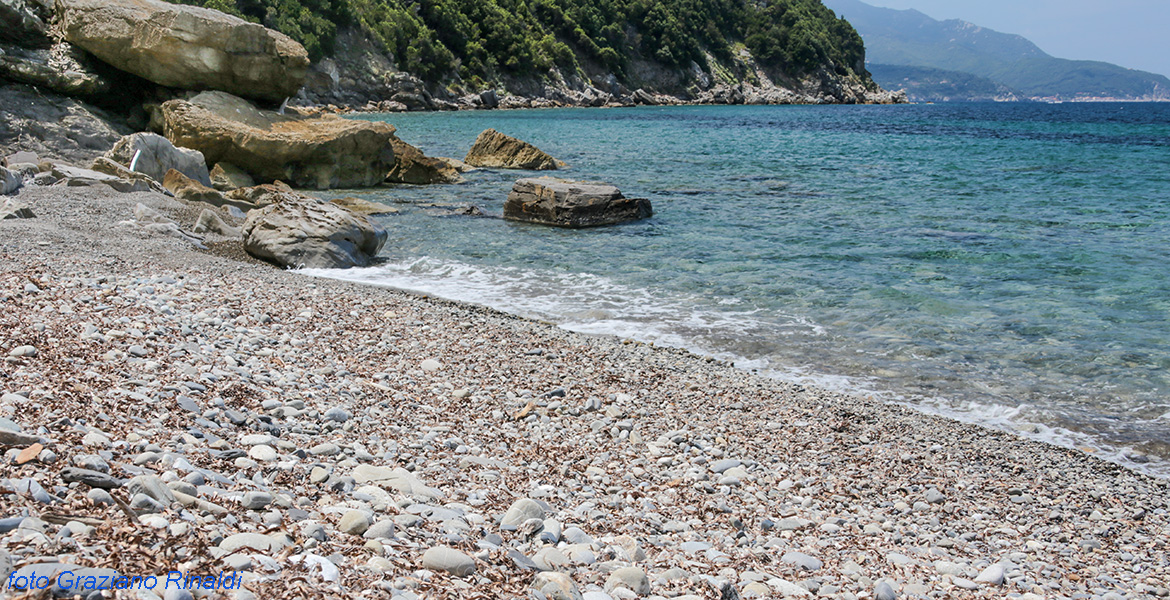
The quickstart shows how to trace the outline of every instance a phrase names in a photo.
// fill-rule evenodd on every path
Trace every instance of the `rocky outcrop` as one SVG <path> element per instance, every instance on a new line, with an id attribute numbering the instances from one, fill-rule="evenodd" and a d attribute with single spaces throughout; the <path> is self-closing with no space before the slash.
<path id="1" fill-rule="evenodd" d="M 101 73 L 90 58 L 85 57 L 82 51 L 66 43 L 58 43 L 49 48 L 0 47 L 0 78 L 19 83 L 33 85 L 65 95 L 103 101 L 108 97 L 122 96 L 118 93 L 116 77 L 110 77 L 108 73 Z"/>
<path id="2" fill-rule="evenodd" d="M 613 224 L 650 217 L 652 213 L 651 202 L 646 199 L 624 197 L 618 188 L 608 184 L 587 182 L 579 182 L 544 177 L 520 179 L 516 182 L 504 205 L 504 219 L 573 228 L 588 227 Z"/>
<path id="3" fill-rule="evenodd" d="M 48 27 L 38 12 L 38 6 L 25 0 L 0 0 L 0 43 L 9 43 L 31 48 L 47 47 L 52 43 Z"/>
<path id="4" fill-rule="evenodd" d="M 58 183 L 63 182 L 68 187 L 88 187 L 100 185 L 105 185 L 119 192 L 124 193 L 155 191 L 151 181 L 137 178 L 133 179 L 126 179 L 92 170 L 54 164 L 51 173 Z"/>
<path id="5" fill-rule="evenodd" d="M 377 202 L 373 202 L 359 198 L 351 197 L 332 199 L 330 202 L 357 214 L 370 215 L 396 214 L 400 210 Z"/>
<path id="6" fill-rule="evenodd" d="M 57 0 L 57 13 L 65 39 L 119 69 L 164 86 L 183 89 L 205 89 L 220 90 L 246 97 L 277 102 L 294 95 L 303 83 L 309 64 L 307 53 L 303 47 L 283 34 L 215 10 L 154 0 Z"/>
<path id="7" fill-rule="evenodd" d="M 244 170 L 257 181 L 268 182 L 282 180 L 300 188 L 368 187 L 381 184 L 395 163 L 391 142 L 395 129 L 387 123 L 343 119 L 335 116 L 307 117 L 257 109 L 245 100 L 222 92 L 204 92 L 189 100 L 174 100 L 163 103 L 159 109 L 163 134 L 176 145 L 199 150 L 210 163 L 229 162 Z"/>
<path id="8" fill-rule="evenodd" d="M 131 171 L 144 174 L 157 181 L 162 182 L 169 171 L 175 170 L 207 186 L 211 185 L 207 164 L 201 152 L 187 148 L 178 148 L 164 137 L 153 133 L 137 133 L 121 138 L 104 157 L 125 166 Z"/>
<path id="9" fill-rule="evenodd" d="M 226 193 L 228 198 L 261 207 L 289 199 L 295 199 L 304 196 L 295 192 L 290 187 L 278 181 L 272 184 L 265 184 L 244 188 L 239 188 Z"/>
<path id="10" fill-rule="evenodd" d="M 245 251 L 254 256 L 288 268 L 347 268 L 355 266 L 366 266 L 382 247 L 387 239 L 386 231 L 366 218 L 334 204 L 302 196 L 287 199 L 249 213 L 242 230 Z"/>
<path id="11" fill-rule="evenodd" d="M 253 187 L 255 183 L 251 176 L 231 163 L 221 162 L 216 164 L 210 171 L 211 185 L 216 189 L 222 191 L 229 191 L 240 188 Z"/>
<path id="12" fill-rule="evenodd" d="M 20 150 L 35 152 L 45 158 L 56 159 L 75 164 L 87 164 L 110 148 L 121 136 L 131 132 L 123 120 L 103 110 L 72 99 L 46 94 L 22 85 L 0 86 L 0 153 L 8 153 Z"/>
<path id="13" fill-rule="evenodd" d="M 421 150 L 393 136 L 391 140 L 394 154 L 394 165 L 387 175 L 386 182 L 391 183 L 400 183 L 420 185 L 440 183 L 454 183 L 461 179 L 459 173 L 452 165 L 441 159 L 426 156 Z"/>
<path id="14" fill-rule="evenodd" d="M 473 166 L 480 167 L 537 170 L 552 170 L 567 166 L 531 144 L 503 134 L 493 129 L 488 129 L 480 133 L 463 162 Z"/>

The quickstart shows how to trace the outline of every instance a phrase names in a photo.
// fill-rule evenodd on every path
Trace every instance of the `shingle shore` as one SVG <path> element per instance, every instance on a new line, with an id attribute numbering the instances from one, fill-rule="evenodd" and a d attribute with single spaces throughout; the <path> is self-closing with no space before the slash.
<path id="1" fill-rule="evenodd" d="M 93 189 L 28 188 L 20 194 L 39 218 L 0 223 L 0 443 L 7 443 L 0 470 L 0 522 L 0 571 L 6 583 L 22 574 L 94 568 L 159 578 L 158 588 L 117 592 L 120 597 L 170 597 L 161 588 L 169 571 L 200 575 L 241 572 L 242 588 L 211 591 L 210 597 L 628 598 L 647 597 L 1005 598 L 1141 598 L 1170 596 L 1168 484 L 1076 452 L 862 398 L 768 380 L 685 352 L 576 334 L 476 307 L 291 273 L 198 251 L 180 240 L 118 226 L 140 201 L 189 225 L 198 211 L 157 194 L 109 194 Z"/>

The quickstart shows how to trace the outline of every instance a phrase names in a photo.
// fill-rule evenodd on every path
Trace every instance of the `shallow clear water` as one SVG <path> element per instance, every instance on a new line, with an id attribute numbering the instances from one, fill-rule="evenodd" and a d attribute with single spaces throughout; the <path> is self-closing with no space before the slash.
<path id="1" fill-rule="evenodd" d="M 1079 105 L 953 105 L 793 107 L 662 107 L 388 115 L 401 137 L 433 155 L 462 157 L 478 133 L 489 126 L 529 141 L 572 165 L 562 176 L 613 182 L 628 195 L 651 198 L 656 216 L 644 222 L 590 230 L 566 230 L 449 214 L 427 204 L 472 204 L 497 217 L 512 183 L 522 172 L 478 171 L 454 186 L 398 187 L 353 193 L 400 207 L 402 213 L 380 218 L 391 232 L 382 266 L 327 274 L 469 301 L 556 322 L 572 330 L 619 335 L 717 355 L 777 377 L 872 393 L 970 421 L 1031 430 L 1031 434 L 1067 445 L 1094 448 L 1099 455 L 1165 476 L 1170 469 L 1170 105 L 1115 104 Z"/>

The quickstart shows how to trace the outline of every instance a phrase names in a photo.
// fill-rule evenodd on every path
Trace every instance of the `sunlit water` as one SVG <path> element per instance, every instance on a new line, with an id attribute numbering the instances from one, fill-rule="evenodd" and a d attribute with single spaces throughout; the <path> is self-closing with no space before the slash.
<path id="1" fill-rule="evenodd" d="M 1170 105 L 1113 104 L 1079 105 L 988 104 L 861 107 L 681 107 L 375 115 L 397 125 L 401 137 L 433 155 L 462 157 L 480 131 L 490 126 L 529 141 L 572 165 L 559 175 L 615 183 L 629 196 L 650 197 L 656 214 L 644 222 L 587 230 L 567 230 L 507 222 L 498 218 L 512 182 L 526 172 L 480 170 L 458 185 L 390 188 L 352 193 L 400 208 L 401 213 L 379 218 L 391 235 L 377 267 L 323 274 L 464 300 L 558 323 L 568 329 L 640 339 L 723 357 L 772 376 L 877 395 L 966 420 L 1018 430 L 1165 476 L 1170 470 Z M 475 204 L 489 217 L 452 216 L 445 206 Z"/>

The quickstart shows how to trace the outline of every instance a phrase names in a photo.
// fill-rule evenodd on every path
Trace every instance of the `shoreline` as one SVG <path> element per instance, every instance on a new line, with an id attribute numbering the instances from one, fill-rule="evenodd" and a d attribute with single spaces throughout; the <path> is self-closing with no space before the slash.
<path id="1" fill-rule="evenodd" d="M 198 251 L 182 240 L 122 228 L 138 201 L 186 223 L 197 210 L 156 193 L 119 194 L 96 188 L 27 188 L 19 193 L 38 218 L 0 223 L 4 347 L 3 394 L 28 393 L 26 405 L 5 395 L 6 418 L 51 442 L 29 463 L 4 462 L 1 479 L 31 479 L 63 501 L 54 508 L 21 494 L 0 516 L 21 510 L 43 519 L 0 535 L 16 569 L 37 556 L 55 554 L 83 566 L 216 572 L 250 554 L 243 586 L 259 596 L 349 597 L 361 589 L 501 597 L 526 593 L 536 579 L 564 587 L 563 579 L 531 570 L 549 564 L 577 589 L 620 597 L 721 592 L 724 581 L 742 594 L 876 597 L 889 588 L 908 598 L 937 592 L 965 597 L 1072 597 L 1073 593 L 1169 596 L 1167 482 L 1079 452 L 895 405 L 769 379 L 681 350 L 568 331 L 551 324 L 442 298 L 296 274 Z M 160 476 L 196 517 L 187 522 L 168 504 L 133 524 L 116 508 L 96 503 L 85 484 L 63 484 L 59 472 L 89 454 L 102 453 L 111 476 Z M 260 534 L 292 549 L 145 557 L 134 530 L 153 527 L 160 539 L 220 549 L 235 534 Z M 42 517 L 61 508 L 97 521 L 80 546 L 58 545 L 60 526 Z M 525 497 L 536 500 L 546 521 L 528 536 L 496 522 Z M 448 545 L 472 560 L 474 575 L 442 571 L 426 551 Z M 406 468 L 412 476 L 346 482 L 363 467 Z M 361 516 L 370 529 L 390 520 L 390 536 L 363 538 L 351 524 Z M 307 554 L 323 557 L 341 573 L 335 582 L 308 566 Z M 192 484 L 182 463 L 223 477 Z M 247 493 L 269 494 L 263 508 L 247 508 Z M 9 355 L 21 343 L 36 346 L 35 357 Z M 85 322 L 95 325 L 99 338 L 78 339 Z M 556 527 L 556 542 L 540 541 Z"/>

